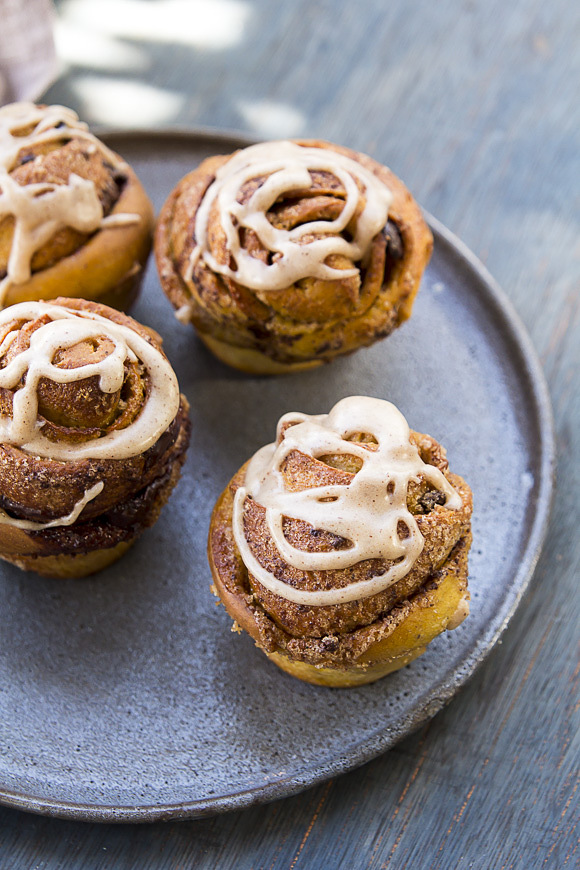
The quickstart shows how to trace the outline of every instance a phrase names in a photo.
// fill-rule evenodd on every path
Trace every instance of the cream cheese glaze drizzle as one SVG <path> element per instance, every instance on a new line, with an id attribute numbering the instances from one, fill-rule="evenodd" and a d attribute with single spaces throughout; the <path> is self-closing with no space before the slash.
<path id="1" fill-rule="evenodd" d="M 196 216 L 195 233 L 197 243 L 191 255 L 186 280 L 190 280 L 193 269 L 200 256 L 214 270 L 252 289 L 263 292 L 281 290 L 303 278 L 340 279 L 357 275 L 358 269 L 335 269 L 324 262 L 331 254 L 342 254 L 356 263 L 364 258 L 374 237 L 386 224 L 392 195 L 387 186 L 369 170 L 348 156 L 330 149 L 302 146 L 289 141 L 258 143 L 238 152 L 217 170 L 215 179 L 204 195 Z M 341 182 L 346 193 L 346 199 L 340 215 L 333 220 L 318 220 L 307 222 L 289 230 L 275 228 L 268 219 L 267 212 L 279 197 L 292 191 L 311 189 L 313 171 L 329 172 Z M 208 223 L 214 203 L 218 209 L 220 221 L 226 235 L 228 252 L 235 262 L 235 269 L 217 260 L 210 250 L 208 234 Z M 274 257 L 269 265 L 248 253 L 240 244 L 239 226 L 254 230 L 263 245 Z M 239 201 L 241 189 L 246 182 L 262 176 L 267 176 L 245 204 Z M 340 235 L 356 214 L 356 230 L 351 242 Z M 306 239 L 314 234 L 321 234 L 320 238 Z"/>
<path id="2" fill-rule="evenodd" d="M 0 417 L 0 442 L 14 445 L 29 453 L 53 460 L 78 460 L 88 458 L 122 459 L 140 454 L 153 445 L 172 422 L 178 411 L 180 399 L 178 383 L 173 369 L 162 353 L 134 330 L 87 310 L 82 311 L 42 302 L 24 302 L 0 311 L 0 327 L 13 321 L 29 321 L 47 315 L 52 319 L 31 334 L 29 348 L 18 354 L 0 371 L 0 387 L 13 391 L 13 417 Z M 126 428 L 111 431 L 100 438 L 83 443 L 70 444 L 53 442 L 42 434 L 42 422 L 38 418 L 37 386 L 42 377 L 57 383 L 70 383 L 98 375 L 100 389 L 104 392 L 113 393 L 123 385 L 124 365 L 126 359 L 141 362 L 149 374 L 149 389 L 143 408 L 135 420 Z M 59 368 L 52 361 L 56 352 L 85 340 L 105 335 L 114 343 L 114 350 L 100 362 L 69 369 Z M 5 352 L 12 340 L 10 331 L 0 347 L 0 354 Z M 17 388 L 24 376 L 24 386 Z"/>
<path id="3" fill-rule="evenodd" d="M 100 228 L 120 226 L 139 221 L 139 215 L 127 214 L 103 216 L 103 210 L 94 183 L 71 172 L 68 184 L 45 183 L 20 185 L 9 174 L 16 164 L 18 155 L 23 149 L 47 142 L 75 139 L 84 139 L 92 149 L 98 148 L 114 166 L 121 167 L 125 164 L 116 155 L 88 131 L 87 125 L 79 121 L 75 112 L 62 106 L 39 107 L 31 103 L 16 103 L 0 108 L 0 220 L 11 215 L 15 223 L 13 240 L 5 278 L 0 281 L 0 306 L 10 286 L 28 281 L 31 274 L 31 264 L 34 254 L 62 228 L 69 227 L 84 233 L 91 233 Z M 32 131 L 24 135 L 17 134 L 30 127 Z"/>
<path id="4" fill-rule="evenodd" d="M 0 509 L 0 524 L 5 524 L 29 531 L 40 531 L 46 529 L 72 525 L 76 520 L 88 502 L 94 499 L 103 490 L 104 486 L 103 482 L 99 482 L 87 490 L 82 498 L 76 502 L 71 512 L 66 516 L 43 523 L 27 520 L 18 519 L 10 516 L 4 511 Z"/>
<path id="5" fill-rule="evenodd" d="M 422 477 L 446 495 L 445 508 L 458 510 L 463 500 L 440 470 L 423 462 L 416 447 L 409 441 L 410 431 L 406 420 L 396 407 L 387 401 L 365 397 L 349 397 L 336 404 L 328 415 L 287 414 L 279 420 L 277 444 L 269 444 L 257 452 L 249 463 L 244 483 L 236 492 L 233 513 L 234 538 L 246 568 L 266 589 L 294 603 L 315 606 L 334 605 L 375 595 L 406 575 L 423 549 L 424 541 L 416 521 L 407 508 L 407 489 L 410 481 Z M 280 580 L 260 564 L 249 546 L 244 529 L 244 505 L 248 496 L 266 509 L 266 524 L 280 554 L 287 564 L 303 571 L 323 571 L 345 569 L 367 559 L 385 559 L 392 563 L 383 574 L 339 588 L 314 591 L 298 589 Z M 299 492 L 290 492 L 285 489 L 281 468 L 285 458 L 295 450 L 314 458 L 331 454 L 344 454 L 358 457 L 363 464 L 349 484 L 313 487 Z M 294 548 L 283 534 L 283 517 L 301 520 L 316 528 L 331 532 L 350 542 L 349 548 L 324 552 L 311 552 Z M 357 432 L 372 435 L 378 443 L 375 450 L 345 439 Z M 398 523 L 403 522 L 409 533 L 403 539 L 398 533 Z M 293 422 L 280 441 L 281 426 Z"/>

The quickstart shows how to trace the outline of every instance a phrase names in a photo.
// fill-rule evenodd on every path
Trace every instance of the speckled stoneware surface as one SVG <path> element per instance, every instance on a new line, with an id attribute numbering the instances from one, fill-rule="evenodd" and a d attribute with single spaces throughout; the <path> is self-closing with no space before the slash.
<path id="1" fill-rule="evenodd" d="M 475 258 L 434 220 L 435 249 L 410 321 L 387 340 L 320 370 L 280 379 L 253 378 L 229 370 L 204 351 L 191 330 L 177 323 L 150 264 L 145 290 L 132 314 L 164 335 L 166 350 L 192 406 L 193 438 L 181 482 L 157 524 L 121 562 L 98 576 L 81 581 L 49 581 L 2 564 L 0 573 L 0 800 L 15 807 L 71 818 L 113 821 L 192 817 L 280 797 L 356 766 L 380 753 L 442 708 L 487 654 L 513 612 L 531 575 L 544 534 L 552 484 L 553 444 L 549 403 L 536 357 L 504 297 Z M 468 479 L 474 491 L 474 543 L 470 559 L 471 617 L 455 631 L 437 639 L 422 658 L 398 673 L 367 687 L 345 690 L 320 689 L 292 679 L 272 665 L 248 637 L 230 633 L 231 620 L 209 593 L 206 541 L 211 506 L 230 477 L 259 446 L 273 440 L 277 418 L 287 410 L 326 413 L 337 400 L 353 393 L 387 398 L 401 408 L 413 428 L 430 433 L 447 446 L 451 468 Z M 232 151 L 240 141 L 223 135 L 114 134 L 107 140 L 133 164 L 158 208 L 179 178 L 209 153 Z"/>

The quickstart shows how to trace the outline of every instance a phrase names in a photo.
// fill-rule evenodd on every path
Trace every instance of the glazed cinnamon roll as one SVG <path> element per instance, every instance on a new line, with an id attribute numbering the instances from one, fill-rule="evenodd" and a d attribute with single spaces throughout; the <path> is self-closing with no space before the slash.
<path id="1" fill-rule="evenodd" d="M 352 686 L 372 682 L 414 660 L 443 630 L 455 628 L 468 615 L 467 561 L 471 540 L 472 495 L 463 478 L 449 472 L 444 448 L 429 436 L 410 430 L 403 416 L 390 402 L 366 397 L 350 397 L 339 402 L 328 415 L 286 414 L 279 422 L 276 443 L 265 446 L 237 473 L 216 504 L 210 526 L 208 553 L 214 581 L 213 588 L 234 620 L 234 629 L 245 629 L 264 652 L 283 670 L 308 682 L 330 686 Z"/>
<path id="2" fill-rule="evenodd" d="M 432 250 L 432 237 L 419 208 L 404 184 L 388 169 L 360 153 L 321 141 L 282 141 L 257 144 L 231 155 L 208 158 L 178 184 L 162 208 L 156 233 L 155 250 L 162 287 L 175 307 L 177 319 L 194 324 L 201 339 L 222 361 L 252 373 L 281 373 L 314 367 L 383 338 L 410 316 L 419 282 Z"/>
<path id="3" fill-rule="evenodd" d="M 28 103 L 16 103 L 0 108 L 0 306 L 36 299 L 52 299 L 62 294 L 64 287 L 68 295 L 98 301 L 121 309 L 127 308 L 137 295 L 151 245 L 153 224 L 152 206 L 133 170 L 117 155 L 91 134 L 73 111 L 61 106 L 38 106 Z"/>
<path id="4" fill-rule="evenodd" d="M 161 348 L 160 336 L 124 314 L 102 305 L 77 299 L 58 299 L 53 302 L 23 302 L 0 311 L 0 557 L 20 567 L 53 577 L 80 577 L 106 567 L 124 553 L 143 531 L 154 523 L 178 480 L 189 439 L 188 403 L 179 391 L 176 376 Z"/>

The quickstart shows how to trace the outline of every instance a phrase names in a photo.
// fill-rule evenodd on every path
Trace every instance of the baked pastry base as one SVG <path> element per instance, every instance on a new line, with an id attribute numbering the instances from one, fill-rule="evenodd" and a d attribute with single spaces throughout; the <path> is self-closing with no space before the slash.
<path id="1" fill-rule="evenodd" d="M 292 675 L 313 684 L 334 687 L 352 687 L 371 683 L 405 666 L 424 653 L 429 643 L 450 626 L 466 595 L 466 584 L 453 572 L 448 572 L 434 587 L 414 595 L 409 613 L 390 635 L 372 645 L 360 659 L 347 669 L 318 667 L 305 662 L 295 661 L 280 653 L 269 653 L 269 658 L 283 670 Z"/>
<path id="2" fill-rule="evenodd" d="M 125 517 L 132 516 L 132 507 L 143 498 L 146 503 L 142 514 L 135 517 L 128 527 L 119 526 L 109 519 L 97 516 L 85 525 L 81 516 L 73 525 L 58 529 L 63 536 L 57 544 L 51 541 L 51 530 L 31 532 L 8 524 L 0 523 L 0 558 L 22 569 L 55 579 L 79 579 L 107 568 L 124 555 L 146 529 L 154 525 L 180 477 L 189 438 L 190 426 L 188 414 L 189 405 L 185 403 L 180 412 L 182 418 L 179 433 L 174 447 L 175 453 L 168 469 L 163 476 L 152 481 L 143 492 L 137 493 L 122 506 L 122 512 Z"/>
<path id="3" fill-rule="evenodd" d="M 124 555 L 137 539 L 136 536 L 128 541 L 122 541 L 115 546 L 108 549 L 76 554 L 64 554 L 45 556 L 27 556 L 10 558 L 6 556 L 0 557 L 23 570 L 29 570 L 46 577 L 60 579 L 79 579 L 98 572 L 108 567 Z"/>
<path id="4" fill-rule="evenodd" d="M 272 359 L 265 354 L 255 349 L 237 346 L 224 342 L 198 330 L 198 336 L 208 349 L 223 363 L 249 374 L 262 375 L 290 374 L 295 372 L 308 370 L 322 366 L 325 360 L 314 360 L 292 363 L 282 363 Z"/>

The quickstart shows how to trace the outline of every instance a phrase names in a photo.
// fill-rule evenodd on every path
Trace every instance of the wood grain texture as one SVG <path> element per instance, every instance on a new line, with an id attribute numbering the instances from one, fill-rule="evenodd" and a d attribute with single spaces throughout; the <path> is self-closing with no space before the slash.
<path id="1" fill-rule="evenodd" d="M 89 121 L 105 121 L 82 86 L 88 75 L 105 82 L 125 77 L 158 86 L 178 98 L 179 108 L 162 122 L 244 129 L 268 137 L 305 134 L 330 139 L 371 153 L 401 175 L 421 203 L 460 236 L 480 256 L 514 303 L 542 359 L 553 401 L 559 453 L 557 492 L 548 539 L 528 594 L 496 649 L 453 703 L 423 729 L 365 767 L 295 797 L 239 813 L 187 822 L 150 825 L 96 826 L 41 818 L 0 808 L 0 868 L 215 868 L 221 870 L 334 870 L 340 868 L 523 870 L 573 868 L 580 864 L 578 778 L 578 649 L 580 549 L 578 522 L 580 408 L 578 403 L 580 244 L 580 7 L 571 0 L 513 0 L 443 0 L 439 2 L 296 0 L 285 4 L 247 0 L 237 5 L 247 16 L 238 42 L 219 49 L 127 40 L 147 53 L 145 72 L 72 66 L 46 95 L 46 100 L 72 105 Z"/>

